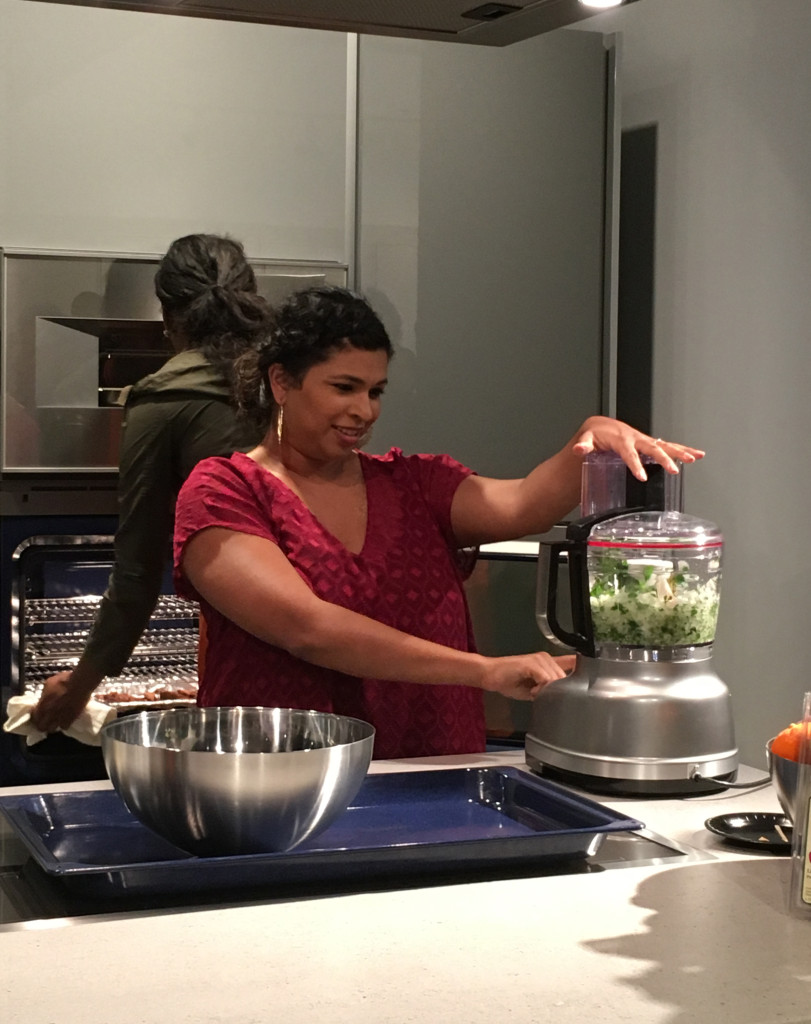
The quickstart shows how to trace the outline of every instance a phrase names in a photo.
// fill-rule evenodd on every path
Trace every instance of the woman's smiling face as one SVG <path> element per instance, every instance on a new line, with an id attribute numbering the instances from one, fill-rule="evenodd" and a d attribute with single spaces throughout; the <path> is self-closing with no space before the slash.
<path id="1" fill-rule="evenodd" d="M 384 350 L 368 351 L 347 345 L 333 353 L 326 361 L 314 365 L 306 372 L 299 385 L 284 384 L 282 375 L 275 376 L 274 397 L 284 406 L 283 442 L 309 458 L 320 460 L 341 457 L 359 446 L 380 414 L 382 396 L 387 382 L 388 356 Z M 274 382 L 273 367 L 270 380 Z"/>

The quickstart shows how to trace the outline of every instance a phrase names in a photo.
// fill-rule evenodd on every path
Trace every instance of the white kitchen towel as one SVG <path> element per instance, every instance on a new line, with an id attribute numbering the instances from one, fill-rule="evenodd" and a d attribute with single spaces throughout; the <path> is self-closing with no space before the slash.
<path id="1" fill-rule="evenodd" d="M 104 724 L 118 715 L 116 709 L 96 700 L 91 699 L 84 710 L 64 732 L 64 734 L 86 744 L 100 746 L 99 732 Z M 10 697 L 7 707 L 7 720 L 3 726 L 4 731 L 24 735 L 28 746 L 35 744 L 46 738 L 47 734 L 37 729 L 31 719 L 31 712 L 38 702 L 39 697 L 31 693 Z"/>

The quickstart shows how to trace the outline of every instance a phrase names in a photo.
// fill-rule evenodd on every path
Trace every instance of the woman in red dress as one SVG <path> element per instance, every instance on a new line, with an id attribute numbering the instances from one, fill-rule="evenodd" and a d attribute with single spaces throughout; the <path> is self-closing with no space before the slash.
<path id="1" fill-rule="evenodd" d="M 589 418 L 565 448 L 520 480 L 484 479 L 445 455 L 404 455 L 398 448 L 376 457 L 360 450 L 379 413 L 392 351 L 384 326 L 364 299 L 342 289 L 323 287 L 297 293 L 280 308 L 266 344 L 240 358 L 238 395 L 242 409 L 267 431 L 261 444 L 248 453 L 201 461 L 183 486 L 176 509 L 175 568 L 178 593 L 201 602 L 209 639 L 198 701 L 206 706 L 255 705 L 309 708 L 362 718 L 376 726 L 375 757 L 385 758 L 482 751 L 486 743 L 482 691 L 495 691 L 514 698 L 532 699 L 545 684 L 566 674 L 574 659 L 541 653 L 492 658 L 477 654 L 463 587 L 478 545 L 546 531 L 579 502 L 581 458 L 594 449 L 618 451 L 639 478 L 645 477 L 638 453 L 650 454 L 670 472 L 678 472 L 673 458 L 691 462 L 703 452 L 652 438 L 605 416 Z"/>

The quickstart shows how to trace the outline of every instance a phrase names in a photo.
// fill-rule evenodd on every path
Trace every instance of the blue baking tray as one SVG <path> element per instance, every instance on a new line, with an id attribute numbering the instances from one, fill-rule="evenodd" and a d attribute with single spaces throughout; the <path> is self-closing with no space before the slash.
<path id="1" fill-rule="evenodd" d="M 641 829 L 645 826 L 555 783 L 512 767 L 486 767 L 368 775 L 351 806 L 328 829 L 289 852 L 200 858 L 184 852 L 142 825 L 128 810 L 114 789 L 0 797 L 0 809 L 39 866 L 49 875 L 90 896 L 159 894 L 349 880 L 377 876 L 391 877 L 485 868 L 546 867 L 550 862 L 593 856 L 608 833 Z"/>

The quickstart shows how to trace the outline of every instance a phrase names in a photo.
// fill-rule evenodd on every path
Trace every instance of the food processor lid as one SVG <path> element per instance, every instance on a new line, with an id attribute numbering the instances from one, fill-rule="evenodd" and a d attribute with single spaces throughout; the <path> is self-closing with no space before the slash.
<path id="1" fill-rule="evenodd" d="M 684 507 L 682 482 L 684 477 L 681 472 L 674 474 L 665 471 L 664 467 L 650 455 L 638 453 L 647 478 L 641 481 L 636 477 L 620 455 L 616 452 L 598 451 L 589 453 L 583 460 L 581 480 L 581 517 L 587 517 L 624 509 L 644 509 L 682 511 Z M 677 465 L 683 465 L 677 459 Z"/>
<path id="2" fill-rule="evenodd" d="M 597 523 L 589 533 L 588 547 L 613 547 L 676 548 L 693 549 L 723 546 L 723 537 L 718 527 L 712 522 L 675 511 L 647 511 L 620 515 Z"/>

